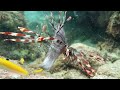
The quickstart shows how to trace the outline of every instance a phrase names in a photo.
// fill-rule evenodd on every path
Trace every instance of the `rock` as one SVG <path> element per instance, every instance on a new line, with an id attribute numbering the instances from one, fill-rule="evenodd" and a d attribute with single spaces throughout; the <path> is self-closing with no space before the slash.
<path id="1" fill-rule="evenodd" d="M 4 69 L 0 69 L 0 78 L 3 79 L 19 79 L 20 77 L 20 75 L 10 71 Z"/>
<path id="2" fill-rule="evenodd" d="M 43 76 L 37 75 L 30 75 L 30 76 L 23 79 L 53 79 L 55 78 Z"/>
<path id="3" fill-rule="evenodd" d="M 52 76 L 58 79 L 88 79 L 88 77 L 87 77 L 80 72 L 79 70 L 72 69 L 70 70 L 66 70 L 68 71 L 63 70 L 59 72 L 53 74 Z"/>
<path id="4" fill-rule="evenodd" d="M 117 60 L 117 61 L 113 63 L 109 63 L 101 66 L 98 68 L 97 73 L 99 75 L 104 75 L 112 77 L 119 78 L 120 80 L 120 60 Z"/>
<path id="5" fill-rule="evenodd" d="M 105 28 L 106 28 L 107 24 L 108 24 L 109 20 L 110 17 L 113 12 L 114 11 L 98 11 L 100 12 L 96 11 L 76 11 L 77 17 L 76 18 L 76 22 L 80 24 L 82 24 L 82 22 L 85 26 L 90 25 L 94 27 Z"/>
<path id="6" fill-rule="evenodd" d="M 25 26 L 26 25 L 23 14 L 22 12 L 12 11 L 0 11 L 0 31 L 13 31 L 13 32 L 18 30 L 17 27 L 20 26 Z"/>
<path id="7" fill-rule="evenodd" d="M 109 76 L 103 75 L 97 75 L 91 78 L 92 79 L 117 79 L 119 78 Z"/>
<path id="8" fill-rule="evenodd" d="M 115 39 L 119 39 L 120 37 L 120 25 L 119 27 L 120 23 L 120 11 L 115 11 L 110 18 L 110 20 L 107 27 L 107 33 L 114 37 Z"/>
<path id="9" fill-rule="evenodd" d="M 97 19 L 98 27 L 105 28 L 107 27 L 109 20 L 110 17 L 113 13 L 113 11 L 99 11 L 99 15 Z M 95 23 L 96 23 L 96 22 L 95 21 Z"/>
<path id="10" fill-rule="evenodd" d="M 20 75 L 14 74 L 16 75 L 12 75 L 11 78 L 12 79 L 19 79 L 20 77 Z"/>
<path id="11" fill-rule="evenodd" d="M 69 47 L 72 47 L 78 50 L 79 52 L 81 49 L 85 49 L 85 47 L 88 51 L 92 50 L 96 50 L 96 49 L 85 44 L 79 43 L 75 43 L 73 44 Z M 97 49 L 97 51 L 98 51 L 98 50 Z"/>

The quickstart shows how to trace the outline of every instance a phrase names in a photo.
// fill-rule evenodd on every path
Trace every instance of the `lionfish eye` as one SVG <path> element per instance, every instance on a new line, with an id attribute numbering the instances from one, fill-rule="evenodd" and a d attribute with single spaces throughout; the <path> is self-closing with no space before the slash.
<path id="1" fill-rule="evenodd" d="M 57 40 L 56 42 L 59 43 L 61 41 Z"/>

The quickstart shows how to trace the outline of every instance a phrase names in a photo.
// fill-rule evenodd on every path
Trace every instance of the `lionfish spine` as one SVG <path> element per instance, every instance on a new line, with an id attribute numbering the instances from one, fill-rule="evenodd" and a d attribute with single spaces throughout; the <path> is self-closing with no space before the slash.
<path id="1" fill-rule="evenodd" d="M 28 39 L 6 39 L 3 41 L 10 41 L 17 42 L 30 43 L 34 43 L 35 41 L 36 40 Z"/>
<path id="2" fill-rule="evenodd" d="M 17 36 L 25 38 L 34 38 L 30 35 L 27 35 L 20 33 L 8 32 L 0 32 L 0 34 L 12 36 Z"/>
<path id="3" fill-rule="evenodd" d="M 72 49 L 67 48 L 65 52 L 66 52 L 65 55 L 66 53 L 66 58 L 65 58 L 69 63 L 71 65 L 74 67 L 79 68 L 80 69 L 88 75 L 88 76 L 93 77 L 95 74 L 96 70 L 93 69 L 90 64 L 88 60 L 84 57 L 84 53 L 82 52 L 78 52 L 81 54 L 76 53 L 72 51 L 74 49 L 70 48 Z M 71 57 L 77 57 L 75 58 L 74 58 Z M 73 60 L 73 59 L 74 59 L 74 63 Z M 72 58 L 68 58 L 70 57 Z M 72 52 L 74 53 L 71 53 Z M 72 60 L 71 61 L 71 59 L 72 59 Z"/>
<path id="4" fill-rule="evenodd" d="M 18 29 L 22 32 L 26 32 L 32 34 L 36 34 L 36 33 L 32 31 L 27 29 L 28 28 L 18 27 Z"/>

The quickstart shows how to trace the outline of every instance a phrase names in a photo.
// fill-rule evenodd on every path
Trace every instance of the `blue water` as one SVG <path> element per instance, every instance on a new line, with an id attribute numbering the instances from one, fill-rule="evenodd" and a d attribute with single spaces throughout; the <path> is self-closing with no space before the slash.
<path id="1" fill-rule="evenodd" d="M 74 18 L 73 19 L 71 22 L 69 22 L 67 26 L 65 25 L 65 31 L 67 34 L 68 32 L 73 32 L 73 35 L 71 35 L 72 38 L 70 39 L 68 35 L 68 41 L 70 39 L 70 43 L 79 43 L 80 42 L 80 43 L 83 43 L 93 47 L 92 46 L 95 47 L 95 43 L 93 43 L 93 40 L 91 39 L 91 37 L 87 37 L 87 35 L 92 36 L 93 32 L 91 32 L 91 28 L 86 25 L 86 26 L 80 25 L 78 23 L 75 23 L 76 22 Z M 24 15 L 28 28 L 32 29 L 34 31 L 36 29 L 36 26 L 39 26 L 39 30 L 41 28 L 42 24 L 46 24 L 46 23 L 49 23 L 46 21 L 46 19 L 45 19 L 45 15 L 50 15 L 50 11 L 24 11 Z M 58 13 L 57 12 L 54 12 L 54 15 L 55 17 L 58 17 Z M 83 15 L 84 13 L 81 13 L 81 15 L 78 16 L 84 16 L 84 17 L 81 17 L 81 18 L 85 18 L 85 16 Z M 48 26 L 49 27 L 49 31 L 52 28 Z M 74 31 L 72 31 L 72 28 L 74 29 Z M 39 33 L 39 31 L 36 31 L 37 33 Z M 71 41 L 71 39 L 73 40 Z M 76 15 L 77 13 L 75 14 Z M 87 31 L 85 32 L 85 31 Z M 86 33 L 84 34 L 84 33 Z M 85 35 L 85 34 L 87 34 Z M 84 11 L 83 11 L 84 12 Z M 73 38 L 73 39 L 72 38 Z M 84 39 L 84 40 L 83 40 Z"/>

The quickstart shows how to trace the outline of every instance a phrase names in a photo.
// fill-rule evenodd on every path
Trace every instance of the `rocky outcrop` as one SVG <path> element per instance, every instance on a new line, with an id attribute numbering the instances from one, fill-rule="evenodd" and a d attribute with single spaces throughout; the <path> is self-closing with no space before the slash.
<path id="1" fill-rule="evenodd" d="M 77 18 L 77 22 L 81 24 L 82 23 L 87 24 L 90 23 L 88 24 L 93 26 L 92 27 L 106 28 L 107 25 L 109 21 L 110 16 L 112 15 L 113 11 L 75 11 L 74 14 L 75 17 L 77 17 L 76 20 Z"/>
<path id="2" fill-rule="evenodd" d="M 15 11 L 0 11 L 0 31 L 16 31 L 18 26 L 25 26 L 25 22 L 23 14 L 23 12 Z"/>
<path id="3" fill-rule="evenodd" d="M 117 12 L 114 12 L 112 16 L 111 15 L 110 19 L 107 29 L 107 33 L 114 37 L 114 38 L 119 39 L 120 37 L 120 11 L 115 11 Z"/>
<path id="4" fill-rule="evenodd" d="M 119 67 L 120 63 L 120 60 L 115 61 L 117 62 L 111 63 L 110 63 L 103 65 L 98 68 L 97 73 L 98 75 L 95 76 L 101 75 L 104 75 L 108 77 L 110 77 L 119 78 L 120 80 L 120 65 Z M 105 77 L 104 76 L 104 78 L 105 78 Z"/>
<path id="5" fill-rule="evenodd" d="M 17 38 L 19 37 L 15 37 L 6 35 L 0 35 L 0 55 L 4 56 L 11 59 L 21 59 L 19 58 L 24 57 L 26 59 L 31 60 L 35 60 L 36 57 L 37 59 L 37 55 L 39 58 L 40 54 L 40 50 L 39 52 L 38 47 L 34 46 L 36 47 L 34 49 L 33 46 L 30 44 L 26 44 L 15 42 L 17 43 L 8 41 L 5 42 L 4 39 L 8 39 Z M 24 11 L 0 11 L 0 32 L 13 32 L 17 33 L 19 32 L 21 33 L 19 29 L 18 30 L 18 26 L 21 27 L 26 27 L 26 22 L 27 22 L 24 17 Z M 35 49 L 36 48 L 38 49 Z"/>

